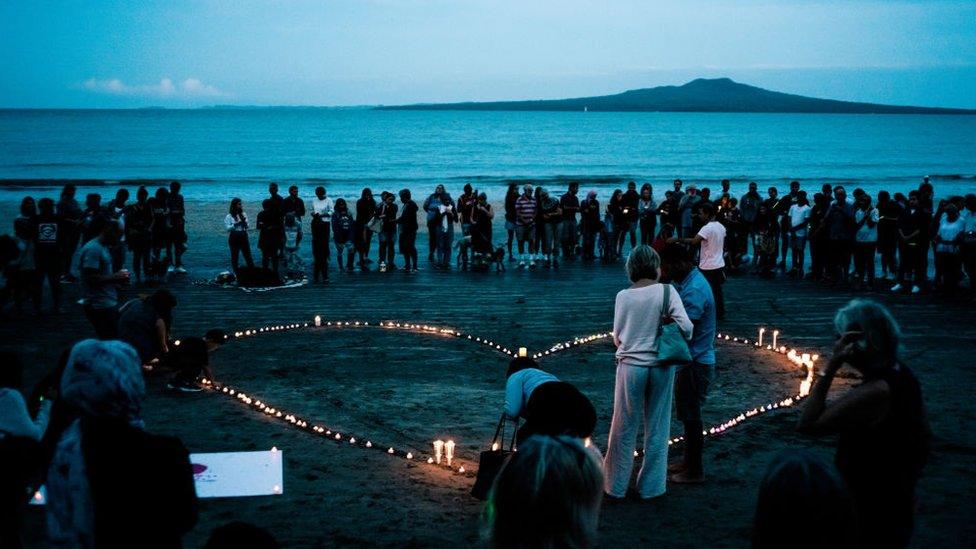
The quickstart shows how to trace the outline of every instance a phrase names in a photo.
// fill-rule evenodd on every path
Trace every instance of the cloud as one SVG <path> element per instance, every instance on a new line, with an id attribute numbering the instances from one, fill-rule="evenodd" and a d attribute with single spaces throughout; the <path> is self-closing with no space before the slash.
<path id="1" fill-rule="evenodd" d="M 186 99 L 220 97 L 228 95 L 215 86 L 207 84 L 196 78 L 188 78 L 176 84 L 169 78 L 163 78 L 156 84 L 130 85 L 119 79 L 110 79 L 102 80 L 94 78 L 90 78 L 83 83 L 83 88 L 91 92 L 122 96 L 159 98 L 168 99 Z"/>

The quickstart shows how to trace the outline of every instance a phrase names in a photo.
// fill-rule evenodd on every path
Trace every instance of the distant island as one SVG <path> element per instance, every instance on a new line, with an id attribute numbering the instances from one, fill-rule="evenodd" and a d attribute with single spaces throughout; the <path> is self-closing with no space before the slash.
<path id="1" fill-rule="evenodd" d="M 976 114 L 974 109 L 900 106 L 822 99 L 772 91 L 736 82 L 728 78 L 713 79 L 697 79 L 680 86 L 663 86 L 628 91 L 614 95 L 552 100 L 534 100 L 401 105 L 375 107 L 381 110 L 460 110 L 483 111 L 581 111 L 604 112 L 728 112 L 751 113 L 820 113 L 855 114 Z"/>

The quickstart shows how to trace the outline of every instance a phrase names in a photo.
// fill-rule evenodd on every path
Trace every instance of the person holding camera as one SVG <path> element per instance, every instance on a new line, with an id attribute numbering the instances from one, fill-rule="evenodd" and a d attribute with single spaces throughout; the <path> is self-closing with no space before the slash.
<path id="1" fill-rule="evenodd" d="M 839 435 L 835 461 L 853 497 L 863 547 L 903 547 L 908 544 L 913 530 L 916 485 L 927 458 L 931 436 L 918 380 L 899 355 L 901 333 L 897 322 L 883 305 L 870 300 L 854 299 L 837 312 L 834 319 L 837 338 L 832 355 L 808 398 L 798 425 L 798 431 L 814 436 Z M 839 370 L 847 365 L 862 376 L 862 382 L 827 404 L 827 396 Z"/>

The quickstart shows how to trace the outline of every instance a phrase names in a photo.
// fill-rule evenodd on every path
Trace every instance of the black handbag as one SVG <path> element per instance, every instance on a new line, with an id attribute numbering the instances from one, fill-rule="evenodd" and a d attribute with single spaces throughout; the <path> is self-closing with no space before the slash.
<path id="1" fill-rule="evenodd" d="M 508 456 L 515 451 L 515 442 L 518 429 L 518 419 L 515 420 L 515 425 L 510 444 L 507 451 L 504 447 L 504 427 L 506 420 L 505 415 L 502 414 L 492 441 L 490 448 L 480 453 L 477 477 L 471 492 L 472 496 L 482 501 L 486 499 L 494 481 Z"/>

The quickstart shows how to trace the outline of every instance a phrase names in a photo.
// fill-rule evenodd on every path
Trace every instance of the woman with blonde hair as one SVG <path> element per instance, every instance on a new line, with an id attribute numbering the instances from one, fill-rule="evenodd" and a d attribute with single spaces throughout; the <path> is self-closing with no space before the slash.
<path id="1" fill-rule="evenodd" d="M 676 290 L 658 281 L 660 276 L 660 257 L 650 246 L 641 245 L 633 249 L 626 262 L 626 270 L 632 286 L 617 293 L 615 305 L 613 337 L 616 348 L 616 374 L 613 415 L 605 461 L 606 477 L 605 491 L 610 498 L 621 498 L 626 495 L 631 476 L 638 428 L 643 424 L 644 461 L 637 478 L 636 490 L 639 497 L 647 499 L 663 495 L 666 485 L 668 444 L 676 365 L 659 363 L 656 340 L 661 322 L 674 322 L 685 339 L 690 339 L 693 327 Z"/>
<path id="2" fill-rule="evenodd" d="M 592 448 L 586 448 L 578 437 L 534 435 L 519 445 L 518 451 L 511 455 L 496 477 L 483 517 L 485 538 L 489 547 L 565 547 L 584 548 L 594 546 L 602 497 L 603 473 L 597 452 Z"/>
<path id="3" fill-rule="evenodd" d="M 931 437 L 918 380 L 913 373 L 900 359 L 900 328 L 890 312 L 882 305 L 871 300 L 855 299 L 837 312 L 834 321 L 837 338 L 833 353 L 808 398 L 798 426 L 799 431 L 816 436 L 839 434 L 835 462 L 852 496 L 857 517 L 861 546 L 902 547 L 908 545 L 913 529 L 916 484 L 926 461 Z M 827 404 L 826 399 L 836 373 L 846 364 L 862 376 L 864 381 Z"/>

